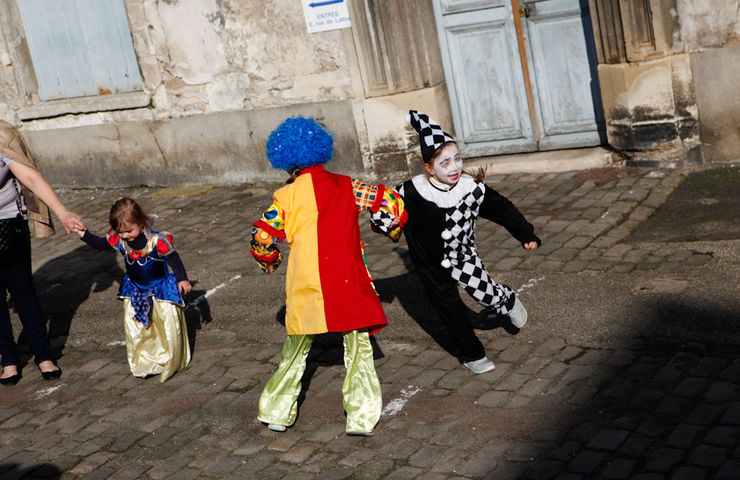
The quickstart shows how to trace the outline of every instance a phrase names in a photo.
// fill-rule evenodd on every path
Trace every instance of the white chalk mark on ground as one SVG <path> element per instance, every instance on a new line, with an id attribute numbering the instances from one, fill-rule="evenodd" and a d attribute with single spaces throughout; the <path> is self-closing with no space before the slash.
<path id="1" fill-rule="evenodd" d="M 52 394 L 53 393 L 58 390 L 67 385 L 65 384 L 61 384 L 56 386 L 46 388 L 39 390 L 34 394 L 36 400 Z"/>
<path id="2" fill-rule="evenodd" d="M 120 340 L 118 341 L 113 341 L 107 344 L 107 346 L 125 346 L 126 344 L 125 340 Z"/>
<path id="3" fill-rule="evenodd" d="M 222 288 L 228 285 L 241 278 L 241 274 L 237 274 L 237 275 L 231 278 L 228 282 L 222 283 L 213 288 L 209 290 L 204 294 L 198 297 L 187 305 L 186 305 L 185 309 L 191 308 L 195 306 L 203 301 L 209 297 Z"/>
<path id="4" fill-rule="evenodd" d="M 543 277 L 530 279 L 527 283 L 521 286 L 516 292 L 516 293 L 520 293 L 522 291 L 526 289 L 532 288 L 539 282 L 545 279 L 544 275 Z"/>
<path id="5" fill-rule="evenodd" d="M 382 411 L 381 415 L 386 416 L 393 416 L 399 413 L 404 407 L 410 398 L 420 391 L 421 391 L 421 387 L 415 387 L 410 385 L 406 388 L 401 390 L 401 396 L 390 401 Z"/>

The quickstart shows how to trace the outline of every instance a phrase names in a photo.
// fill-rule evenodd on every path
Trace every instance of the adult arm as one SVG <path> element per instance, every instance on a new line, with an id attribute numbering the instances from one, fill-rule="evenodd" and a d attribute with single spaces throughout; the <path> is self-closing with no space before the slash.
<path id="1" fill-rule="evenodd" d="M 60 200 L 50 185 L 37 170 L 15 161 L 7 163 L 8 167 L 12 173 L 22 184 L 28 188 L 51 209 L 61 222 L 68 234 L 75 230 L 85 230 L 84 224 L 79 216 L 75 213 L 67 209 Z"/>

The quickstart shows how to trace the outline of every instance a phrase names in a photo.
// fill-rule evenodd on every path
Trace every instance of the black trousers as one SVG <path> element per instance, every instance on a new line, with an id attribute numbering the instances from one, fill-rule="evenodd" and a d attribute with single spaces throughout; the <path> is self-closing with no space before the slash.
<path id="1" fill-rule="evenodd" d="M 45 321 L 34 284 L 31 272 L 31 260 L 28 258 L 16 263 L 0 266 L 0 345 L 1 365 L 19 365 L 20 360 L 17 345 L 14 339 L 7 300 L 7 293 L 11 295 L 22 324 L 24 334 L 27 339 L 36 364 L 52 359 Z"/>
<path id="2" fill-rule="evenodd" d="M 460 297 L 457 281 L 450 277 L 448 272 L 442 268 L 432 269 L 420 264 L 414 263 L 431 305 L 438 314 L 438 319 L 425 319 L 422 327 L 446 350 L 462 362 L 478 360 L 485 356 L 485 348 L 476 335 L 467 317 L 468 309 Z"/>

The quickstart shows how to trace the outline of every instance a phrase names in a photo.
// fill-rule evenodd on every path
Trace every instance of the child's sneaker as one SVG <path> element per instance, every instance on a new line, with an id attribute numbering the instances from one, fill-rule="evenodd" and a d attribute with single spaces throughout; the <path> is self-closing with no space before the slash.
<path id="1" fill-rule="evenodd" d="M 516 327 L 520 329 L 526 324 L 528 316 L 527 312 L 523 305 L 520 301 L 518 297 L 515 297 L 515 302 L 513 308 L 510 310 L 509 315 L 512 324 Z"/>
<path id="2" fill-rule="evenodd" d="M 464 363 L 465 366 L 474 373 L 479 374 L 487 372 L 494 369 L 495 367 L 494 363 L 486 357 L 473 361 Z"/>
<path id="3" fill-rule="evenodd" d="M 270 423 L 272 424 L 268 424 L 268 429 L 272 431 L 279 432 L 285 432 L 287 428 L 285 425 L 279 424 L 274 424 Z"/>

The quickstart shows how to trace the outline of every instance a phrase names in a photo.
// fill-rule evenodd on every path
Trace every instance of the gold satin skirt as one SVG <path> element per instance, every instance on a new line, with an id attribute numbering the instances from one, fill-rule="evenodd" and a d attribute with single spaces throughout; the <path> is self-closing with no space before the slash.
<path id="1" fill-rule="evenodd" d="M 124 306 L 124 327 L 128 362 L 132 374 L 137 377 L 160 374 L 160 383 L 165 381 L 179 370 L 187 366 L 191 358 L 186 322 L 183 308 L 178 305 L 169 302 L 153 299 L 153 306 L 148 328 L 134 319 L 134 311 L 129 298 L 123 298 Z"/>
<path id="2" fill-rule="evenodd" d="M 374 366 L 373 349 L 367 331 L 354 330 L 344 333 L 343 337 L 346 374 L 342 389 L 344 409 L 346 413 L 346 432 L 351 433 L 372 433 L 381 415 L 382 405 L 381 386 Z M 301 379 L 306 367 L 306 360 L 315 335 L 289 335 L 285 342 L 281 355 L 281 360 L 277 370 L 267 383 L 262 391 L 259 401 L 258 419 L 264 423 L 290 426 L 295 422 L 297 415 L 297 400 L 301 390 Z"/>

